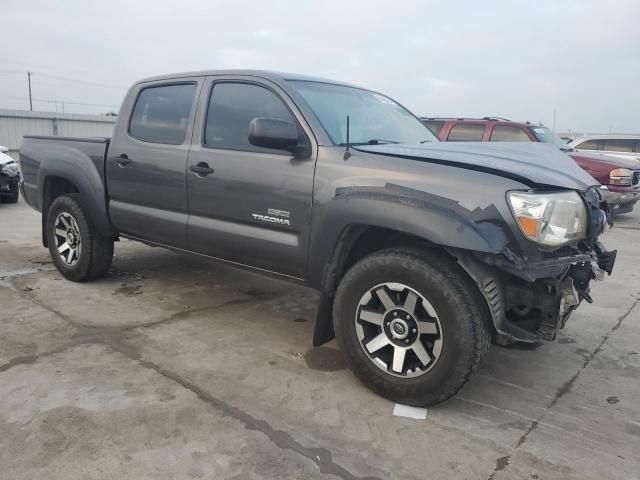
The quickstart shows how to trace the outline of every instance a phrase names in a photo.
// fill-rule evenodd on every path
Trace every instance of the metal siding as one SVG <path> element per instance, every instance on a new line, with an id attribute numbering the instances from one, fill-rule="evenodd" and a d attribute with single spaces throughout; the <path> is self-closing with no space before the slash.
<path id="1" fill-rule="evenodd" d="M 23 135 L 55 135 L 54 128 L 54 121 L 57 122 L 58 128 L 57 136 L 96 137 L 111 137 L 117 117 L 94 115 L 68 114 L 49 112 L 36 112 L 17 110 L 0 109 L 0 144 L 8 147 L 10 156 L 17 158 Z"/>

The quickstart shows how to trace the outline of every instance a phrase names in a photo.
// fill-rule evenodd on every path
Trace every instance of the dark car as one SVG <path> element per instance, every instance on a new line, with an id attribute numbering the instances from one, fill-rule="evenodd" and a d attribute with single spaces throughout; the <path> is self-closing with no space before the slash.
<path id="1" fill-rule="evenodd" d="M 343 83 L 291 74 L 239 70 L 198 72 L 157 77 L 137 82 L 127 93 L 111 140 L 25 136 L 20 153 L 25 201 L 42 213 L 43 241 L 60 273 L 72 281 L 89 281 L 104 275 L 110 267 L 115 239 L 124 237 L 180 251 L 187 251 L 310 286 L 321 291 L 313 342 L 317 346 L 336 337 L 352 370 L 371 390 L 399 402 L 417 405 L 438 403 L 457 393 L 475 370 L 493 340 L 536 342 L 541 338 L 552 340 L 583 299 L 590 300 L 590 281 L 613 268 L 615 256 L 598 241 L 607 221 L 598 183 L 555 147 L 531 143 L 505 147 L 495 144 L 448 144 L 439 142 L 414 115 L 385 95 Z"/>
<path id="2" fill-rule="evenodd" d="M 19 196 L 19 191 L 18 186 L 20 178 L 20 173 L 17 162 L 7 154 L 0 152 L 0 200 L 4 203 L 17 203 Z"/>
<path id="3" fill-rule="evenodd" d="M 616 158 L 602 154 L 577 151 L 568 146 L 566 142 L 555 136 L 550 129 L 542 125 L 536 125 L 529 122 L 517 122 L 497 117 L 485 117 L 480 119 L 466 118 L 450 118 L 422 117 L 421 121 L 442 141 L 475 141 L 498 142 L 540 142 L 553 144 L 565 152 L 603 186 L 605 198 L 610 205 L 614 214 L 630 213 L 640 198 L 640 162 L 629 158 Z"/>

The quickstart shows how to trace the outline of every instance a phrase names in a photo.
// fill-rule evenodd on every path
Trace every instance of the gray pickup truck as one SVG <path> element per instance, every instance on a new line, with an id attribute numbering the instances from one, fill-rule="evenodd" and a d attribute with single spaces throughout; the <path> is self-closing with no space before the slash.
<path id="1" fill-rule="evenodd" d="M 411 405 L 431 405 L 451 397 L 467 382 L 492 343 L 552 341 L 582 299 L 590 302 L 589 281 L 612 271 L 615 255 L 596 240 L 607 224 L 607 212 L 596 181 L 556 148 L 540 144 L 440 143 L 414 115 L 386 95 L 338 82 L 294 75 L 255 71 L 210 71 L 153 77 L 134 84 L 124 99 L 112 138 L 25 137 L 20 152 L 21 190 L 26 202 L 42 213 L 43 241 L 60 273 L 72 281 L 89 281 L 103 276 L 110 267 L 115 239 L 123 237 L 180 251 L 191 252 L 304 284 L 321 291 L 313 342 L 317 346 L 336 337 L 352 370 L 363 383 L 382 396 Z"/>

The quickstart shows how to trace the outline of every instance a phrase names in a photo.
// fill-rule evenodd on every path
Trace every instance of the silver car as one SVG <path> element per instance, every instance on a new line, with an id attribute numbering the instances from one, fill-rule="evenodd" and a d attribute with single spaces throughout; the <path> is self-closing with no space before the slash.
<path id="1" fill-rule="evenodd" d="M 587 135 L 579 137 L 568 143 L 568 147 L 572 148 L 578 151 L 583 151 L 599 153 L 613 157 L 632 159 L 640 161 L 640 135 L 601 134 L 603 135 Z"/>

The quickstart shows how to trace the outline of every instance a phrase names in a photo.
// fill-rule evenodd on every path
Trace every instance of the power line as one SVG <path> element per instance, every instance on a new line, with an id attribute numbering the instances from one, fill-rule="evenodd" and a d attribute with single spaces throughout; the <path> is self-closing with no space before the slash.
<path id="1" fill-rule="evenodd" d="M 106 84 L 75 79 L 56 75 L 36 71 L 30 73 L 39 75 L 52 78 L 62 80 L 83 84 L 106 88 L 111 88 L 116 89 L 125 90 L 129 87 L 118 85 L 114 85 Z"/>
<path id="2" fill-rule="evenodd" d="M 45 99 L 33 98 L 34 103 L 35 102 L 58 103 L 62 103 L 71 105 L 90 106 L 104 107 L 113 108 L 119 108 L 119 106 L 115 105 L 98 104 L 88 103 L 84 103 L 62 100 L 51 100 Z M 17 100 L 28 100 L 28 97 L 20 97 L 0 95 L 0 98 L 10 99 Z"/>
<path id="3" fill-rule="evenodd" d="M 51 74 L 39 71 L 32 71 L 6 70 L 0 70 L 0 73 L 13 74 L 22 74 L 29 73 L 50 78 L 82 84 L 104 88 L 109 88 L 113 89 L 126 90 L 128 87 L 120 85 L 115 85 L 96 82 L 81 80 L 63 76 Z"/>

